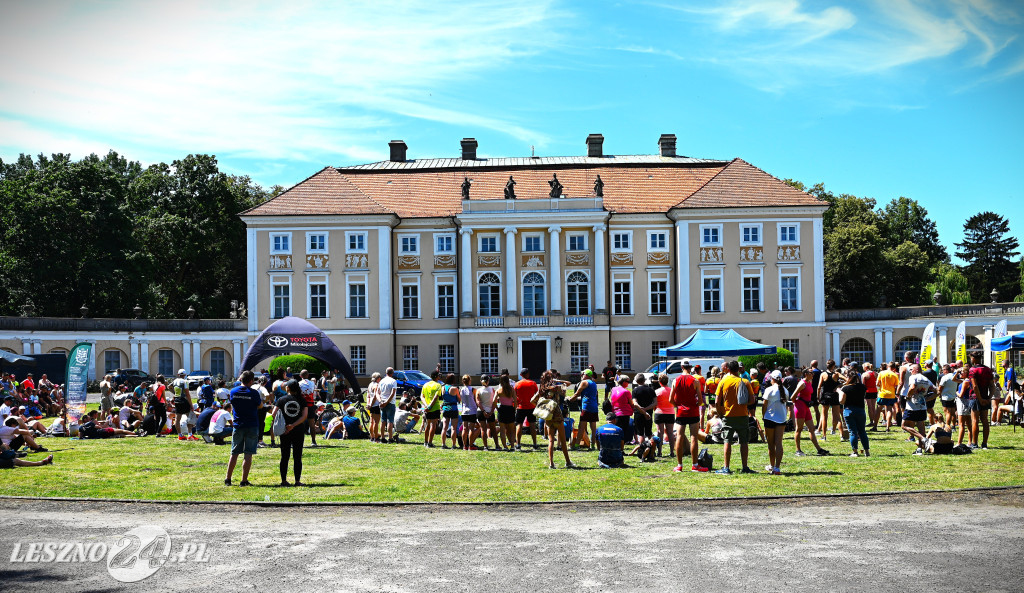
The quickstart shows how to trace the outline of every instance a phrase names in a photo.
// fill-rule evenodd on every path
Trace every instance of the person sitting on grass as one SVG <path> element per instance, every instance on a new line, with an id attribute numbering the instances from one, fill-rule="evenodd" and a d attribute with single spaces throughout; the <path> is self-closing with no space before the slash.
<path id="1" fill-rule="evenodd" d="M 949 423 L 943 420 L 931 426 L 926 436 L 925 445 L 925 452 L 939 455 L 946 454 L 951 454 L 953 449 L 953 443 L 952 439 L 953 429 Z"/>
<path id="2" fill-rule="evenodd" d="M 616 416 L 613 411 L 606 416 L 608 423 L 601 426 L 597 429 L 596 438 L 599 444 L 598 462 L 599 467 L 607 469 L 621 467 L 624 459 L 624 432 L 615 422 Z"/>
<path id="3" fill-rule="evenodd" d="M 210 436 L 210 424 L 214 414 L 220 409 L 218 404 L 216 404 L 206 408 L 197 416 L 196 431 L 205 442 L 212 444 L 213 440 Z"/>
<path id="4" fill-rule="evenodd" d="M 209 436 L 212 438 L 215 445 L 221 445 L 225 444 L 225 439 L 230 438 L 233 432 L 232 405 L 230 401 L 223 403 L 223 408 L 215 411 L 211 417 L 208 429 Z"/>
<path id="5" fill-rule="evenodd" d="M 660 450 L 662 443 L 661 438 L 656 435 L 651 437 L 644 437 L 640 443 L 633 447 L 629 454 L 630 456 L 635 455 L 638 457 L 641 463 L 652 463 L 656 461 L 656 451 L 660 456 Z"/>
<path id="6" fill-rule="evenodd" d="M 18 410 L 18 416 L 21 421 L 22 428 L 27 428 L 41 434 L 46 434 L 47 430 L 44 424 L 35 417 L 30 415 L 28 409 L 24 406 L 20 406 Z"/>
<path id="7" fill-rule="evenodd" d="M 15 451 L 13 450 L 0 447 L 0 469 L 11 469 L 15 467 L 35 467 L 52 464 L 53 462 L 53 454 L 40 461 L 28 461 L 18 458 Z"/>
<path id="8" fill-rule="evenodd" d="M 139 435 L 131 431 L 121 429 L 108 426 L 106 421 L 99 420 L 99 410 L 93 410 L 83 417 L 84 422 L 79 426 L 79 439 L 101 439 L 125 437 L 135 437 Z"/>
<path id="9" fill-rule="evenodd" d="M 28 445 L 33 452 L 45 452 L 47 449 L 38 445 L 33 435 L 33 431 L 21 425 L 19 418 L 15 416 L 9 416 L 0 427 L 0 444 L 12 450 L 17 451 L 22 447 Z"/>
<path id="10" fill-rule="evenodd" d="M 143 417 L 131 398 L 127 398 L 118 413 L 119 417 L 120 427 L 127 430 L 137 431 L 141 426 Z"/>
<path id="11" fill-rule="evenodd" d="M 342 419 L 345 427 L 345 439 L 365 439 L 369 438 L 369 434 L 363 427 L 360 421 L 356 416 L 356 412 L 355 408 L 349 408 L 346 412 Z"/>
<path id="12" fill-rule="evenodd" d="M 395 429 L 397 434 L 409 433 L 413 432 L 417 423 L 421 417 L 417 401 L 407 396 L 404 397 L 395 414 Z M 402 439 L 398 439 L 400 443 Z"/>
<path id="13" fill-rule="evenodd" d="M 345 415 L 340 415 L 331 419 L 326 427 L 325 439 L 329 440 L 334 439 L 343 439 L 345 436 L 345 425 L 344 421 Z"/>

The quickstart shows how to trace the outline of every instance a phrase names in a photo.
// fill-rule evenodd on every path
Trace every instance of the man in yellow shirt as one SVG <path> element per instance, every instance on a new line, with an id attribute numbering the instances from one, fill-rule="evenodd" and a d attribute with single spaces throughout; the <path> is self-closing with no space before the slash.
<path id="1" fill-rule="evenodd" d="M 441 396 L 444 387 L 438 380 L 440 377 L 440 371 L 435 369 L 431 374 L 431 381 L 427 382 L 421 389 L 421 398 L 424 416 L 424 446 L 429 448 L 434 446 L 433 441 L 437 428 L 437 423 L 441 415 Z"/>
<path id="2" fill-rule="evenodd" d="M 727 373 L 718 384 L 716 391 L 716 409 L 719 415 L 723 417 L 725 424 L 723 429 L 724 447 L 724 466 L 715 473 L 728 475 L 732 473 L 729 466 L 731 456 L 732 440 L 734 436 L 739 438 L 742 467 L 741 473 L 748 474 L 756 473 L 748 467 L 748 450 L 749 434 L 748 403 L 738 403 L 738 399 L 741 389 L 745 390 L 749 404 L 754 396 L 750 382 L 739 377 L 739 364 L 735 361 L 730 361 L 725 365 Z"/>
<path id="3" fill-rule="evenodd" d="M 882 410 L 880 415 L 885 418 L 885 424 L 886 432 L 889 432 L 890 426 L 896 425 L 894 418 L 894 408 L 896 401 L 896 391 L 899 384 L 899 375 L 895 372 L 898 367 L 895 362 L 890 362 L 887 369 L 883 364 L 883 370 L 878 375 L 876 382 L 878 394 L 876 403 L 880 406 Z"/>

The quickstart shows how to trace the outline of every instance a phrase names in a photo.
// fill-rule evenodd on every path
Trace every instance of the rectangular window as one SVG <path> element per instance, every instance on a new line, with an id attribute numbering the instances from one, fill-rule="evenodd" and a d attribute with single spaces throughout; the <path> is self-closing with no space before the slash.
<path id="1" fill-rule="evenodd" d="M 227 376 L 225 352 L 224 350 L 212 350 L 210 354 L 210 372 L 212 376 Z"/>
<path id="2" fill-rule="evenodd" d="M 615 364 L 619 369 L 626 370 L 632 369 L 631 358 L 631 342 L 615 342 L 614 346 L 615 356 Z"/>
<path id="3" fill-rule="evenodd" d="M 799 356 L 799 339 L 782 339 L 782 348 L 788 350 L 793 353 L 794 359 L 794 367 L 800 367 Z"/>
<path id="4" fill-rule="evenodd" d="M 498 343 L 486 343 L 481 345 L 481 373 L 484 374 L 496 375 L 499 371 L 498 364 Z"/>
<path id="5" fill-rule="evenodd" d="M 290 243 L 291 233 L 273 233 L 270 235 L 271 243 L 271 254 L 291 254 L 291 245 Z"/>
<path id="6" fill-rule="evenodd" d="M 365 232 L 346 232 L 347 246 L 347 253 L 367 253 L 367 236 Z"/>
<path id="7" fill-rule="evenodd" d="M 291 315 L 290 302 L 290 285 L 282 283 L 272 283 L 273 295 L 273 318 L 280 319 Z"/>
<path id="8" fill-rule="evenodd" d="M 743 288 L 743 312 L 758 312 L 763 310 L 761 303 L 761 276 L 744 275 L 742 278 Z"/>
<path id="9" fill-rule="evenodd" d="M 667 360 L 667 357 L 661 355 L 660 350 L 668 346 L 668 341 L 652 341 L 652 364 L 666 360 Z M 657 378 L 655 376 L 655 383 L 657 382 Z"/>
<path id="10" fill-rule="evenodd" d="M 455 373 L 455 345 L 451 344 L 443 344 L 439 346 L 439 358 L 440 370 L 444 373 Z"/>
<path id="11" fill-rule="evenodd" d="M 701 236 L 701 242 L 700 243 L 702 247 L 711 246 L 722 246 L 722 225 L 718 224 L 718 225 L 700 225 Z"/>
<path id="12" fill-rule="evenodd" d="M 799 306 L 798 292 L 799 279 L 797 275 L 784 275 L 780 277 L 780 309 L 783 311 L 799 311 Z"/>
<path id="13" fill-rule="evenodd" d="M 454 235 L 448 234 L 440 234 L 434 235 L 435 243 L 435 254 L 454 254 Z"/>
<path id="14" fill-rule="evenodd" d="M 311 283 L 309 286 L 309 298 L 310 318 L 328 318 L 327 299 L 327 283 Z"/>
<path id="15" fill-rule="evenodd" d="M 354 374 L 359 375 L 366 375 L 366 345 L 350 345 L 350 356 L 349 360 Z"/>
<path id="16" fill-rule="evenodd" d="M 478 286 L 479 308 L 478 316 L 483 317 L 501 317 L 501 307 L 500 280 L 495 273 L 487 273 L 480 276 L 478 280 L 479 284 Z"/>
<path id="17" fill-rule="evenodd" d="M 762 239 L 761 234 L 762 226 L 759 222 L 758 224 L 744 224 L 740 225 L 741 237 L 741 245 L 746 246 L 757 246 L 762 245 Z"/>
<path id="18" fill-rule="evenodd" d="M 105 373 L 111 373 L 121 367 L 121 352 L 117 350 L 108 350 L 104 352 L 104 363 Z"/>
<path id="19" fill-rule="evenodd" d="M 400 253 L 404 255 L 419 255 L 419 237 L 416 235 L 401 235 L 399 238 L 399 245 Z"/>
<path id="20" fill-rule="evenodd" d="M 419 365 L 418 352 L 418 345 L 406 345 L 402 347 L 403 369 L 408 370 L 418 370 Z"/>
<path id="21" fill-rule="evenodd" d="M 455 288 L 454 284 L 437 284 L 437 318 L 455 318 Z"/>
<path id="22" fill-rule="evenodd" d="M 659 280 L 650 281 L 650 315 L 668 315 L 668 280 Z"/>
<path id="23" fill-rule="evenodd" d="M 613 284 L 613 311 L 615 315 L 632 315 L 631 292 L 631 281 L 627 280 L 616 280 Z"/>
<path id="24" fill-rule="evenodd" d="M 403 319 L 418 319 L 420 316 L 419 301 L 419 284 L 403 284 L 401 287 L 401 310 Z"/>
<path id="25" fill-rule="evenodd" d="M 499 251 L 498 246 L 498 237 L 494 235 L 488 235 L 479 237 L 479 252 L 484 253 L 496 253 Z"/>
<path id="26" fill-rule="evenodd" d="M 798 225 L 794 223 L 780 223 L 778 226 L 779 239 L 778 240 L 779 245 L 794 245 L 799 243 L 799 236 Z"/>
<path id="27" fill-rule="evenodd" d="M 620 252 L 631 251 L 631 243 L 632 231 L 617 231 L 611 233 L 612 251 L 618 251 Z"/>
<path id="28" fill-rule="evenodd" d="M 323 253 L 327 252 L 327 237 L 326 233 L 307 233 L 307 253 Z"/>
<path id="29" fill-rule="evenodd" d="M 353 318 L 367 318 L 367 307 L 366 284 L 363 282 L 350 282 L 348 285 L 348 317 Z"/>
<path id="30" fill-rule="evenodd" d="M 648 231 L 648 252 L 662 252 L 667 251 L 668 240 L 667 237 L 667 232 L 661 231 Z"/>
<path id="31" fill-rule="evenodd" d="M 538 252 L 543 251 L 543 239 L 542 235 L 524 235 L 523 252 Z"/>
<path id="32" fill-rule="evenodd" d="M 570 342 L 570 372 L 576 373 L 581 372 L 589 366 L 589 342 Z"/>
<path id="33" fill-rule="evenodd" d="M 160 349 L 157 354 L 157 363 L 158 373 L 167 377 L 173 376 L 174 372 L 174 354 L 172 350 L 168 349 Z"/>
<path id="34" fill-rule="evenodd" d="M 722 311 L 721 294 L 721 276 L 704 276 L 702 283 L 702 298 L 703 312 L 716 313 Z"/>
<path id="35" fill-rule="evenodd" d="M 569 234 L 567 238 L 567 251 L 587 251 L 587 236 L 584 234 Z"/>

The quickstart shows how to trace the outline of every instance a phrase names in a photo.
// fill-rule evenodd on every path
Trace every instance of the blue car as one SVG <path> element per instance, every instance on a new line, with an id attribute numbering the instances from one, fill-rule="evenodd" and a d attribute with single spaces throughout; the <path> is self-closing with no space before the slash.
<path id="1" fill-rule="evenodd" d="M 414 370 L 396 370 L 393 375 L 397 382 L 399 393 L 406 393 L 418 397 L 423 386 L 430 381 L 430 377 L 422 372 Z"/>

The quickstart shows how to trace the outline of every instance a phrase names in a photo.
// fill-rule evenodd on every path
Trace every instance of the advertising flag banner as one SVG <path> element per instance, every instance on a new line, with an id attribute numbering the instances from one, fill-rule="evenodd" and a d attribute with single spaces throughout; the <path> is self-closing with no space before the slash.
<path id="1" fill-rule="evenodd" d="M 967 358 L 966 335 L 966 321 L 961 321 L 956 328 L 955 339 L 955 360 L 966 367 L 968 364 Z"/>
<path id="2" fill-rule="evenodd" d="M 1009 350 L 998 352 L 993 352 L 992 363 L 996 374 L 998 378 L 999 385 L 1002 389 L 1005 383 L 1005 370 L 1003 366 L 1004 361 L 1008 360 Z M 1000 338 L 1007 336 L 1007 320 L 1002 320 L 994 327 L 993 338 Z"/>
<path id="3" fill-rule="evenodd" d="M 936 344 L 936 340 L 935 323 L 933 322 L 926 326 L 922 339 L 922 350 L 919 358 L 919 362 L 922 366 L 927 361 L 935 358 Z"/>
<path id="4" fill-rule="evenodd" d="M 71 351 L 68 356 L 66 370 L 66 384 L 65 397 L 68 419 L 70 423 L 80 423 L 80 418 L 85 415 L 88 380 L 89 363 L 92 345 L 86 343 L 78 343 Z"/>

